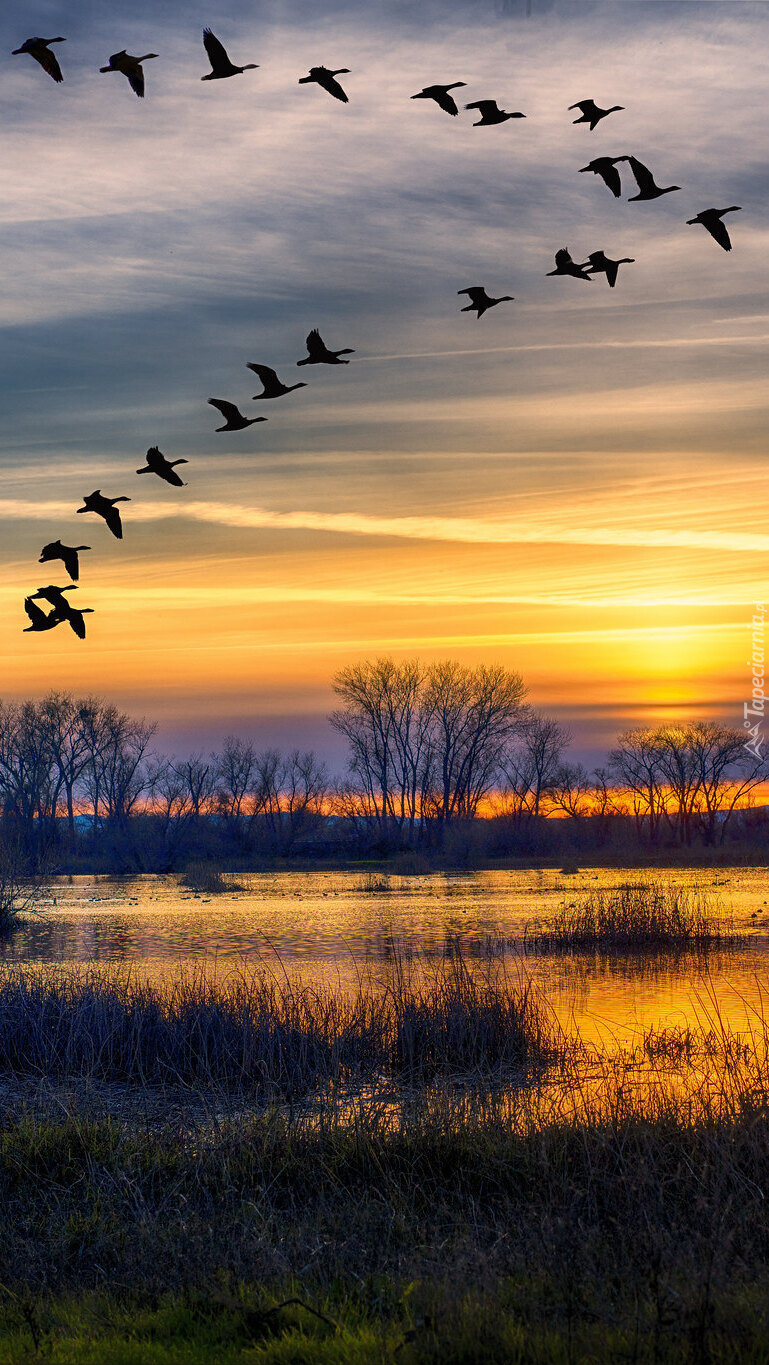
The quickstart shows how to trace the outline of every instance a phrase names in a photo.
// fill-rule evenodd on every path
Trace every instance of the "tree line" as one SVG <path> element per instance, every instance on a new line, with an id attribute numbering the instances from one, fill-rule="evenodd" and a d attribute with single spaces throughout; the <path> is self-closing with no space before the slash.
<path id="1" fill-rule="evenodd" d="M 159 754 L 154 746 L 157 724 L 133 718 L 102 699 L 55 691 L 38 701 L 0 703 L 0 815 L 3 837 L 22 847 L 30 862 L 81 856 L 123 869 L 174 867 L 191 855 L 289 855 L 361 849 L 450 849 L 457 831 L 485 825 L 487 853 L 542 852 L 569 844 L 602 846 L 620 834 L 641 844 L 715 845 L 745 826 L 744 812 L 769 774 L 769 763 L 747 749 L 742 731 L 710 721 L 632 729 L 620 735 L 604 766 L 589 771 L 566 758 L 571 736 L 566 726 L 529 705 L 521 675 L 499 665 L 465 666 L 451 659 L 428 663 L 381 658 L 347 666 L 332 681 L 338 705 L 328 719 L 347 744 L 348 764 L 344 777 L 332 777 L 314 751 L 259 749 L 250 740 L 228 735 L 219 751 L 180 758 Z"/>

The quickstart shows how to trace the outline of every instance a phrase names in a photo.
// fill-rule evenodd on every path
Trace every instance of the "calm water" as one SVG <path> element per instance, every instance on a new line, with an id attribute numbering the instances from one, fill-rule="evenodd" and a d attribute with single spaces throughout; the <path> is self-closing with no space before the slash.
<path id="1" fill-rule="evenodd" d="M 575 1023 L 585 1036 L 625 1040 L 640 1025 L 694 1024 L 716 1005 L 736 1028 L 744 1029 L 762 1008 L 762 990 L 769 987 L 769 868 L 726 868 L 703 873 L 589 869 L 569 876 L 553 871 L 482 872 L 386 878 L 386 885 L 356 872 L 238 874 L 243 889 L 209 897 L 182 889 L 176 877 L 145 877 L 134 880 L 81 877 L 58 880 L 42 912 L 16 932 L 4 951 L 5 959 L 40 964 L 124 966 L 161 975 L 198 961 L 224 970 L 248 963 L 350 988 L 362 971 L 385 975 L 396 956 L 412 961 L 443 956 L 458 940 L 466 957 L 482 960 L 490 947 L 520 935 L 524 927 L 579 899 L 589 890 L 654 879 L 700 888 L 719 896 L 725 914 L 749 937 L 745 945 L 707 961 L 611 960 L 580 956 L 557 959 L 526 957 L 520 969 L 541 983 L 556 1014 L 568 1027 Z"/>

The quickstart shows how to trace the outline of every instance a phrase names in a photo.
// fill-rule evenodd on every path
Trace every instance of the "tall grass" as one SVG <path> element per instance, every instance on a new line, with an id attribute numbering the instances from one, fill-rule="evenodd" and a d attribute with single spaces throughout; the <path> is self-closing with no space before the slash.
<path id="1" fill-rule="evenodd" d="M 458 1072 L 502 1076 L 541 1066 L 555 1051 L 547 1012 L 526 981 L 501 972 L 483 976 L 469 972 L 461 958 L 452 958 L 415 984 L 399 969 L 388 986 L 361 984 L 351 995 L 263 972 L 243 971 L 220 978 L 204 970 L 180 973 L 160 985 L 132 975 L 107 978 L 98 973 L 5 968 L 0 974 L 0 1072 L 54 1078 L 80 1077 L 140 1085 L 177 1084 L 241 1089 L 265 1097 L 296 1097 L 334 1085 L 364 1085 L 381 1076 L 417 1081 Z"/>
<path id="2" fill-rule="evenodd" d="M 242 890 L 242 886 L 233 879 L 226 880 L 222 868 L 216 863 L 206 860 L 194 860 L 187 864 L 180 880 L 181 885 L 196 892 L 213 895 Z"/>
<path id="3" fill-rule="evenodd" d="M 582 902 L 562 907 L 544 924 L 537 924 L 526 930 L 526 948 L 545 953 L 599 951 L 646 952 L 706 951 L 728 947 L 736 941 L 733 923 L 715 898 L 700 889 L 654 882 L 623 885 L 613 889 L 591 891 Z"/>

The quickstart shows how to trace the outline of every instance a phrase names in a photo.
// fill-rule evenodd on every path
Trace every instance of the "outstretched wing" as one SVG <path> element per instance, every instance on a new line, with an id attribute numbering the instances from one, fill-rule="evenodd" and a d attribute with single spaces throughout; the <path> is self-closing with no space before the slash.
<path id="1" fill-rule="evenodd" d="M 238 420 L 242 420 L 242 415 L 236 405 L 226 400 L 212 399 L 207 400 L 209 403 L 219 410 L 226 421 Z"/>
<path id="2" fill-rule="evenodd" d="M 40 626 L 49 621 L 51 614 L 45 612 L 29 597 L 24 598 L 24 607 L 29 619 L 33 626 L 37 625 Z"/>
<path id="3" fill-rule="evenodd" d="M 52 79 L 58 83 L 63 82 L 63 77 L 59 63 L 54 53 L 50 51 L 47 47 L 41 46 L 31 54 Z"/>
<path id="4" fill-rule="evenodd" d="M 306 339 L 306 344 L 309 356 L 313 358 L 325 356 L 327 349 L 317 329 L 313 329 L 308 335 Z"/>
<path id="5" fill-rule="evenodd" d="M 211 65 L 214 70 L 222 65 L 226 66 L 230 65 L 230 60 L 226 51 L 223 45 L 209 28 L 203 29 L 203 44 Z"/>
<path id="6" fill-rule="evenodd" d="M 343 89 L 334 76 L 329 73 L 317 77 L 318 83 L 331 95 L 338 100 L 345 103 L 349 102 L 346 94 Z"/>
<path id="7" fill-rule="evenodd" d="M 466 105 L 465 109 L 477 109 L 483 118 L 489 113 L 498 111 L 496 101 L 492 100 L 481 100 Z"/>
<path id="8" fill-rule="evenodd" d="M 59 556 L 63 563 L 65 569 L 71 579 L 76 581 L 79 576 L 79 570 L 78 551 L 62 546 Z"/>
<path id="9" fill-rule="evenodd" d="M 453 116 L 458 115 L 458 108 L 454 98 L 448 92 L 439 89 L 437 93 L 432 97 L 442 110 Z"/>
<path id="10" fill-rule="evenodd" d="M 567 248 L 563 248 L 558 250 L 555 254 L 555 259 L 556 267 L 561 268 L 567 265 L 573 264 L 572 258 Z"/>
<path id="11" fill-rule="evenodd" d="M 131 88 L 138 97 L 144 98 L 145 82 L 143 67 L 138 63 L 125 71 L 127 77 Z"/>
<path id="12" fill-rule="evenodd" d="M 646 166 L 631 155 L 621 159 L 627 161 L 637 182 L 639 190 L 642 193 L 648 189 L 655 188 L 655 184 L 653 176 L 651 172 Z"/>
<path id="13" fill-rule="evenodd" d="M 81 639 L 85 639 L 86 631 L 83 613 L 75 609 L 70 609 L 61 619 L 66 620 L 70 625 L 74 633 Z"/>
<path id="14" fill-rule="evenodd" d="M 621 181 L 620 174 L 615 165 L 607 163 L 598 172 L 606 185 L 617 198 L 621 197 Z"/>
<path id="15" fill-rule="evenodd" d="M 714 218 L 707 221 L 704 225 L 715 240 L 725 251 L 732 251 L 731 241 L 726 226 L 720 218 Z"/>
<path id="16" fill-rule="evenodd" d="M 103 515 L 106 525 L 115 537 L 119 539 L 123 539 L 122 523 L 119 511 L 115 506 L 110 506 L 104 511 Z"/>
<path id="17" fill-rule="evenodd" d="M 486 296 L 484 287 L 471 287 L 457 292 L 468 296 L 474 306 L 485 300 Z"/>
<path id="18" fill-rule="evenodd" d="M 584 101 L 579 101 L 569 107 L 569 111 L 576 109 L 580 110 L 582 114 L 589 115 L 595 111 L 596 107 L 592 100 L 586 100 Z"/>
<path id="19" fill-rule="evenodd" d="M 257 375 L 265 388 L 269 388 L 280 384 L 277 374 L 274 370 L 267 366 L 253 363 L 247 363 L 247 367 Z"/>

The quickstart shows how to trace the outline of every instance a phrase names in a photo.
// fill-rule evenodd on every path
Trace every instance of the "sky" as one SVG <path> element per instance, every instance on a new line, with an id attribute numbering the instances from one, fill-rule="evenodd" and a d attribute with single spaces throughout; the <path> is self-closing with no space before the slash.
<path id="1" fill-rule="evenodd" d="M 335 670 L 372 655 L 501 663 L 522 673 L 532 703 L 570 725 L 573 757 L 597 763 L 622 728 L 682 718 L 740 723 L 748 689 L 752 604 L 766 594 L 769 301 L 766 148 L 769 4 L 712 0 L 443 0 L 417 5 L 378 0 L 246 4 L 148 3 L 29 1 L 4 7 L 0 22 L 5 185 L 0 204 L 0 380 L 5 404 L 0 440 L 0 632 L 4 699 L 38 696 L 53 688 L 98 694 L 159 724 L 158 747 L 179 753 L 215 748 L 229 731 L 282 747 L 314 747 L 340 772 L 345 756 L 327 722 Z M 67 627 L 25 635 L 24 595 L 67 576 L 35 562 L 45 542 L 88 543 L 75 604 L 94 608 L 82 643 Z M 580 168 L 597 156 L 633 154 L 678 190 L 650 203 L 627 203 L 635 185 L 625 166 L 621 200 Z M 486 129 L 410 96 L 427 84 L 460 80 L 461 104 L 486 97 L 527 116 Z M 562 246 L 583 261 L 591 250 L 633 259 L 616 282 L 547 277 Z M 94 488 L 125 496 L 123 542 L 76 508 Z M 204 82 L 203 26 L 212 26 L 235 62 L 260 65 L 229 80 Z M 31 34 L 66 37 L 55 49 L 66 79 L 57 86 L 30 57 L 9 55 Z M 146 63 L 146 99 L 136 99 L 123 75 L 98 70 L 118 49 L 159 55 Z M 251 360 L 308 385 L 279 400 L 255 404 Z M 332 348 L 354 347 L 349 366 L 295 368 L 313 326 Z M 297 80 L 316 64 L 347 68 L 348 106 Z M 182 465 L 183 490 L 135 473 L 152 444 Z M 212 395 L 269 419 L 240 433 L 218 434 Z M 687 217 L 732 204 L 730 254 Z M 456 292 L 474 284 L 515 298 L 476 319 Z M 567 106 L 586 98 L 625 106 L 590 131 Z"/>

